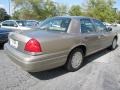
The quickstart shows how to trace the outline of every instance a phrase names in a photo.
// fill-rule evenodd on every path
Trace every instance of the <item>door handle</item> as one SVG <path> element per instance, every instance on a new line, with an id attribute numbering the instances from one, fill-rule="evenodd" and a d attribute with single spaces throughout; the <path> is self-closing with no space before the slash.
<path id="1" fill-rule="evenodd" d="M 101 35 L 97 37 L 100 39 L 106 37 L 104 36 L 106 35 Z"/>

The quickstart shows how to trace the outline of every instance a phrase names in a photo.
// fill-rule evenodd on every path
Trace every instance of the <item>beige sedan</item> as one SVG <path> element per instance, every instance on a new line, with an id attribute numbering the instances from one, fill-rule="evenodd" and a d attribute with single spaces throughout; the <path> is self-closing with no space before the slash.
<path id="1" fill-rule="evenodd" d="M 46 70 L 54 68 L 65 65 L 67 70 L 70 71 L 75 71 L 79 69 L 81 67 L 84 57 L 94 53 L 108 47 L 112 50 L 116 48 L 117 44 L 118 37 L 116 33 L 112 32 L 112 28 L 106 28 L 106 26 L 99 20 L 87 17 L 77 16 L 60 16 L 56 17 L 50 18 L 46 20 L 41 24 L 40 29 L 25 31 L 10 33 L 9 38 L 9 42 L 5 44 L 4 48 L 6 52 L 13 62 L 14 62 L 20 66 L 24 69 L 30 72 L 34 72 Z"/>

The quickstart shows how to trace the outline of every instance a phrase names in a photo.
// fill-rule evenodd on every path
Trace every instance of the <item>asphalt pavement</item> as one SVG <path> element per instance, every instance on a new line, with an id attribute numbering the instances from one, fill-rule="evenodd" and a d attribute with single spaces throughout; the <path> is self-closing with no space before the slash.
<path id="1" fill-rule="evenodd" d="M 11 61 L 4 52 L 4 51 L 1 47 L 0 52 L 0 90 L 120 90 L 120 40 L 119 38 L 117 50 L 111 51 L 107 49 L 101 51 L 86 58 L 85 58 L 83 67 L 79 70 L 75 72 L 68 72 L 62 67 L 47 71 L 40 72 L 34 73 L 29 73 L 23 70 L 18 66 L 12 62 Z"/>

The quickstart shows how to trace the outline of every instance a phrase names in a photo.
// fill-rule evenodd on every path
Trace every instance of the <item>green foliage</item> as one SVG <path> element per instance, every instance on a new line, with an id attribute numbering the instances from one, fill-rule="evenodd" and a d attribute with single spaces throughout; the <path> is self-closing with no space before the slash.
<path id="1" fill-rule="evenodd" d="M 70 8 L 69 13 L 70 15 L 74 16 L 78 16 L 82 15 L 81 8 L 79 5 L 74 5 Z"/>
<path id="2" fill-rule="evenodd" d="M 117 14 L 117 21 L 120 25 L 120 10 Z"/>
<path id="3" fill-rule="evenodd" d="M 61 5 L 57 3 L 52 0 L 12 0 L 12 3 L 14 3 L 15 13 L 14 11 L 13 18 L 16 19 L 44 19 L 50 17 L 56 16 L 60 16 L 65 15 L 69 13 L 69 15 L 76 16 L 84 15 L 99 19 L 103 21 L 110 22 L 115 22 L 116 20 L 120 20 L 120 14 L 117 14 L 115 10 L 114 8 L 113 10 L 113 7 L 115 3 L 115 1 L 113 0 L 87 0 L 87 2 L 86 6 L 81 8 L 81 6 L 80 5 L 76 5 L 70 6 L 72 7 L 68 10 L 67 6 L 61 4 Z"/>
<path id="4" fill-rule="evenodd" d="M 100 19 L 100 20 L 108 22 L 112 22 L 116 21 L 117 14 L 116 13 L 116 12 L 113 8 L 114 2 L 115 4 L 114 0 L 88 0 L 87 5 L 87 11 L 86 15 L 89 16 Z"/>
<path id="5" fill-rule="evenodd" d="M 10 18 L 10 17 L 5 10 L 6 9 L 0 8 L 0 21 L 7 20 Z"/>
<path id="6" fill-rule="evenodd" d="M 15 11 L 13 14 L 13 17 L 11 18 L 15 19 L 19 19 L 20 12 L 19 11 Z"/>
<path id="7" fill-rule="evenodd" d="M 56 7 L 56 12 L 57 16 L 67 15 L 68 13 L 68 11 L 67 8 L 68 10 L 67 6 L 66 6 L 62 4 L 61 5 L 57 4 Z"/>
<path id="8" fill-rule="evenodd" d="M 63 9 L 66 10 L 66 7 L 63 5 L 59 6 L 61 5 L 58 6 L 58 4 L 53 2 L 52 0 L 12 0 L 12 1 L 15 5 L 15 9 L 20 12 L 19 17 L 18 15 L 19 19 L 44 19 L 48 17 L 52 17 L 58 15 L 64 15 L 62 14 L 66 12 L 63 12 Z M 14 15 L 16 15 L 16 11 L 13 15 L 13 18 L 15 17 Z M 59 11 L 61 12 L 58 12 Z"/>

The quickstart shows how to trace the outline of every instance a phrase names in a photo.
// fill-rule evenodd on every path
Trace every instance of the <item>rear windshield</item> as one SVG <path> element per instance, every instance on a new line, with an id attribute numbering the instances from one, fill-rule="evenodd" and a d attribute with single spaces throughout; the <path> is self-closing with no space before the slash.
<path id="1" fill-rule="evenodd" d="M 45 30 L 59 31 L 63 31 L 63 32 L 67 31 L 69 25 L 71 20 L 70 18 L 64 18 L 60 17 L 58 18 L 54 18 L 46 19 L 42 24 L 41 22 L 40 29 Z"/>

